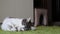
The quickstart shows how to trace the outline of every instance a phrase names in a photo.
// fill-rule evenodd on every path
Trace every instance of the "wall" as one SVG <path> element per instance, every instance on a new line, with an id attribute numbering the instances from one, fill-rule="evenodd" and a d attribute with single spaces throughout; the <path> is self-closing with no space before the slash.
<path id="1" fill-rule="evenodd" d="M 0 21 L 3 21 L 4 18 L 8 16 L 21 18 L 26 18 L 31 17 L 33 22 L 33 0 L 0 0 Z"/>

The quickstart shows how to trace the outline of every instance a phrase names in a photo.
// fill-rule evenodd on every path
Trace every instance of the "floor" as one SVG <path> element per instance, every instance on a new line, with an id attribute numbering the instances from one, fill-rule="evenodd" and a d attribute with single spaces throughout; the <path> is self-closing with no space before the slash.
<path id="1" fill-rule="evenodd" d="M 58 26 L 39 26 L 35 29 L 37 30 L 33 30 L 25 31 L 16 32 L 12 32 L 4 31 L 0 30 L 0 34 L 60 34 L 60 27 Z"/>

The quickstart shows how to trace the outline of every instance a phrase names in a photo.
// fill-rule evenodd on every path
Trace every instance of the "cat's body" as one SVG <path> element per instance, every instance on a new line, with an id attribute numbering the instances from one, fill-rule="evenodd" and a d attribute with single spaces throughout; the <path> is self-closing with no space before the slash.
<path id="1" fill-rule="evenodd" d="M 1 26 L 1 29 L 5 31 L 21 31 L 22 29 L 22 31 L 31 29 L 31 22 L 29 21 L 31 21 L 29 17 L 29 19 L 19 18 L 12 18 L 9 17 L 5 18 Z"/>

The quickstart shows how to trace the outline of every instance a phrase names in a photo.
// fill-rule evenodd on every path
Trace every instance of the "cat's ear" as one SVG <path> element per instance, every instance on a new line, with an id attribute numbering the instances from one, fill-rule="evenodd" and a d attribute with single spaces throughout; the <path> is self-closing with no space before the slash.
<path id="1" fill-rule="evenodd" d="M 27 17 L 27 22 L 30 22 L 31 21 L 31 17 L 29 17 L 28 19 Z"/>

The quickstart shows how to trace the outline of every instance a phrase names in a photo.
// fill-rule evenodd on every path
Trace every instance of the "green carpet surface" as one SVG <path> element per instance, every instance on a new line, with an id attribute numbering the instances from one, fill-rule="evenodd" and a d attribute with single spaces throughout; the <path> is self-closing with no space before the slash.
<path id="1" fill-rule="evenodd" d="M 60 34 L 60 27 L 58 26 L 40 26 L 35 29 L 37 30 L 32 30 L 26 31 L 14 32 L 4 31 L 0 30 L 0 34 Z"/>

